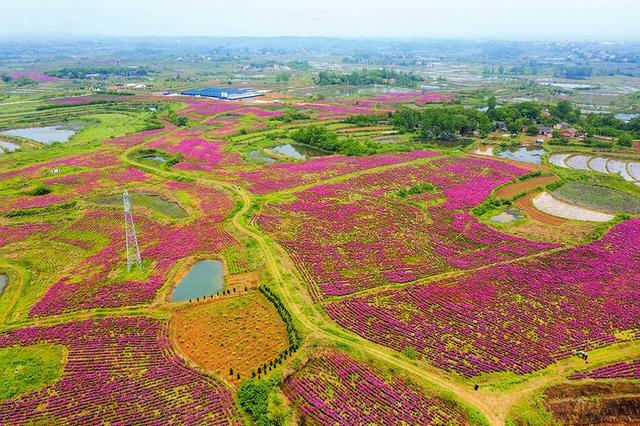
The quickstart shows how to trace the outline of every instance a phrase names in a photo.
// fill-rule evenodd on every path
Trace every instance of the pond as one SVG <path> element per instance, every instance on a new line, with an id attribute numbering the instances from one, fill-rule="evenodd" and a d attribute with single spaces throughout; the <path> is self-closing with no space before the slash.
<path id="1" fill-rule="evenodd" d="M 640 117 L 640 114 L 620 113 L 615 115 L 615 118 L 623 121 L 627 123 L 631 121 L 633 119 L 637 117 Z"/>
<path id="2" fill-rule="evenodd" d="M 272 158 L 265 155 L 262 149 L 257 149 L 259 150 L 254 150 L 248 153 L 249 158 L 262 162 L 268 163 L 272 163 L 276 161 L 276 160 Z"/>
<path id="3" fill-rule="evenodd" d="M 542 163 L 542 156 L 547 152 L 542 148 L 531 146 L 525 147 L 514 147 L 504 148 L 499 151 L 498 156 L 499 157 L 532 164 L 538 164 Z"/>
<path id="4" fill-rule="evenodd" d="M 510 207 L 499 214 L 494 216 L 490 218 L 491 221 L 496 223 L 505 224 L 511 223 L 515 221 L 520 220 L 525 218 L 525 214 L 521 210 L 516 207 Z"/>
<path id="5" fill-rule="evenodd" d="M 9 142 L 0 140 L 0 153 L 7 152 L 13 152 L 20 147 L 19 146 L 19 145 Z"/>
<path id="6" fill-rule="evenodd" d="M 179 219 L 188 217 L 188 213 L 175 202 L 166 200 L 157 195 L 143 193 L 139 194 L 132 193 L 129 197 L 134 208 L 137 206 L 147 208 L 151 210 L 162 214 L 173 219 Z M 121 194 L 116 194 L 112 195 L 98 196 L 87 200 L 93 203 L 103 205 L 121 205 L 123 201 Z"/>
<path id="7" fill-rule="evenodd" d="M 9 136 L 25 138 L 48 145 L 58 142 L 67 142 L 80 128 L 70 128 L 59 126 L 47 126 L 45 127 L 38 127 L 15 129 L 0 132 L 0 134 Z"/>
<path id="8" fill-rule="evenodd" d="M 164 157 L 160 155 L 156 154 L 151 154 L 153 155 L 147 155 L 140 157 L 142 160 L 153 161 L 162 163 L 166 163 L 167 161 L 168 160 Z"/>
<path id="9" fill-rule="evenodd" d="M 549 193 L 545 191 L 533 198 L 532 203 L 537 209 L 545 213 L 558 217 L 575 220 L 599 222 L 606 222 L 613 219 L 614 215 L 567 203 L 558 199 Z"/>
<path id="10" fill-rule="evenodd" d="M 330 155 L 330 153 L 310 146 L 295 144 L 283 144 L 271 148 L 271 150 L 281 155 L 291 158 L 301 160 L 305 160 L 309 158 L 316 157 L 325 156 Z"/>
<path id="11" fill-rule="evenodd" d="M 171 295 L 171 301 L 176 302 L 195 300 L 197 298 L 216 294 L 224 289 L 224 266 L 222 262 L 218 260 L 201 260 L 196 263 L 180 281 L 174 290 Z"/>
<path id="12" fill-rule="evenodd" d="M 493 156 L 494 151 L 494 147 L 491 145 L 480 145 L 477 147 L 472 151 L 474 154 L 488 156 Z"/>
<path id="13" fill-rule="evenodd" d="M 8 276 L 5 274 L 0 274 L 0 294 L 1 296 L 7 286 L 8 280 Z"/>

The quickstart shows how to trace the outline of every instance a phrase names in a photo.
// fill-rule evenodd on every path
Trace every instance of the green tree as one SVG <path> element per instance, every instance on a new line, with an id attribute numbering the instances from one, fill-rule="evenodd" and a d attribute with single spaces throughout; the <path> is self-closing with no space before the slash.
<path id="1" fill-rule="evenodd" d="M 289 82 L 290 80 L 291 75 L 290 74 L 285 72 L 282 72 L 277 74 L 276 79 L 277 83 L 281 84 L 285 84 Z"/>
<path id="2" fill-rule="evenodd" d="M 633 142 L 633 137 L 627 133 L 623 133 L 618 139 L 617 143 L 621 146 L 627 147 L 631 147 Z"/>

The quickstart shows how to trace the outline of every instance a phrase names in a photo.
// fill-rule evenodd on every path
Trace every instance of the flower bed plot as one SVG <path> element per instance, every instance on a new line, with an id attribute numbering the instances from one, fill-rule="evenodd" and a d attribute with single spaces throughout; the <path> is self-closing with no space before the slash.
<path id="1" fill-rule="evenodd" d="M 113 209 L 105 210 L 89 210 L 84 216 L 62 231 L 67 237 L 73 237 L 75 233 L 94 236 L 107 241 L 97 253 L 84 260 L 78 265 L 73 274 L 62 277 L 29 312 L 35 316 L 56 314 L 81 309 L 135 305 L 150 302 L 164 282 L 167 274 L 180 258 L 219 252 L 236 243 L 235 239 L 222 229 L 221 223 L 234 206 L 232 200 L 223 192 L 190 184 L 173 182 L 168 185 L 170 189 L 190 192 L 201 201 L 202 217 L 190 223 L 178 225 L 162 224 L 144 216 L 136 215 L 136 226 L 142 259 L 150 263 L 149 277 L 143 280 L 128 279 L 123 268 L 126 264 L 125 255 L 124 226 L 121 212 Z"/>
<path id="2" fill-rule="evenodd" d="M 241 424 L 241 417 L 234 404 L 232 395 L 219 381 L 189 368 L 173 351 L 169 340 L 167 323 L 145 317 L 130 317 L 80 321 L 48 327 L 30 327 L 0 335 L 0 347 L 35 344 L 41 342 L 64 345 L 68 348 L 68 358 L 61 380 L 40 390 L 26 393 L 0 403 L 0 417 L 5 424 L 31 424 L 35 422 L 94 425 L 111 424 L 215 424 L 220 425 Z"/>
<path id="3" fill-rule="evenodd" d="M 589 379 L 640 379 L 640 359 L 635 360 L 615 363 L 579 373 L 575 374 L 569 378 L 572 380 Z"/>
<path id="4" fill-rule="evenodd" d="M 329 315 L 341 325 L 371 340 L 399 351 L 411 346 L 437 366 L 471 376 L 492 372 L 511 371 L 520 374 L 530 373 L 574 353 L 578 349 L 588 349 L 615 343 L 617 331 L 640 328 L 640 291 L 637 285 L 637 272 L 640 267 L 640 218 L 616 226 L 603 240 L 574 249 L 529 260 L 486 268 L 459 278 L 436 283 L 409 286 L 368 296 L 347 298 L 328 304 L 325 308 Z"/>
<path id="5" fill-rule="evenodd" d="M 425 395 L 423 391 L 411 384 L 397 378 L 387 379 L 379 372 L 363 363 L 359 362 L 340 352 L 332 350 L 327 350 L 310 359 L 302 369 L 286 379 L 283 390 L 299 409 L 303 424 L 333 425 L 368 425 L 372 424 L 387 425 L 409 424 L 414 425 L 448 424 L 452 425 L 469 423 L 460 408 L 433 395 Z"/>
<path id="6" fill-rule="evenodd" d="M 252 192 L 259 194 L 265 194 L 280 191 L 302 185 L 312 183 L 318 180 L 325 179 L 371 168 L 401 163 L 418 159 L 436 156 L 439 153 L 426 151 L 415 151 L 406 153 L 377 155 L 364 157 L 348 157 L 338 155 L 314 158 L 303 162 L 287 163 L 273 163 L 254 170 L 239 172 L 238 174 L 241 180 L 246 182 Z"/>
<path id="7" fill-rule="evenodd" d="M 457 269 L 475 267 L 526 255 L 554 246 L 550 244 L 532 242 L 497 232 L 479 223 L 467 210 L 484 200 L 493 188 L 525 172 L 520 169 L 494 161 L 469 158 L 447 158 L 434 160 L 426 164 L 404 166 L 385 171 L 369 173 L 338 183 L 321 185 L 296 193 L 296 201 L 268 206 L 256 220 L 264 230 L 271 233 L 289 252 L 319 296 L 341 296 L 357 291 L 391 283 L 402 283 Z M 393 196 L 400 190 L 422 182 L 432 183 L 436 187 L 437 197 L 447 198 L 444 204 L 425 207 L 430 218 L 420 209 Z M 432 199 L 421 194 L 414 197 L 415 201 Z"/>

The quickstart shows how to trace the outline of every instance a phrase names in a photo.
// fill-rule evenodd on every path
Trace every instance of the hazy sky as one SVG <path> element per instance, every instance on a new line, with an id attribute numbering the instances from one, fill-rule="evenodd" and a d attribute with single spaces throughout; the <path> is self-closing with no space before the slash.
<path id="1" fill-rule="evenodd" d="M 269 36 L 285 35 L 304 36 L 337 36 L 410 37 L 538 39 L 578 38 L 583 39 L 640 39 L 640 0 L 339 0 L 51 0 L 0 0 L 0 36 L 17 35 L 67 34 L 72 35 L 160 35 Z"/>

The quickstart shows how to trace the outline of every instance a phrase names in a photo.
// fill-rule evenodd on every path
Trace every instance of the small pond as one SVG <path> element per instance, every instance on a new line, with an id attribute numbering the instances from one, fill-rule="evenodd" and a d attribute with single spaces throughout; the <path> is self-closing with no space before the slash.
<path id="1" fill-rule="evenodd" d="M 492 217 L 489 219 L 493 222 L 503 224 L 507 224 L 525 218 L 525 214 L 521 210 L 516 207 L 510 207 L 499 214 Z"/>
<path id="2" fill-rule="evenodd" d="M 67 142 L 80 128 L 74 128 L 58 126 L 47 126 L 45 127 L 39 127 L 14 129 L 1 132 L 0 134 L 9 136 L 25 138 L 48 145 L 58 142 Z"/>
<path id="3" fill-rule="evenodd" d="M 259 150 L 254 150 L 248 153 L 249 158 L 259 161 L 267 163 L 272 163 L 276 161 L 276 160 L 265 155 L 262 149 L 257 149 Z"/>
<path id="4" fill-rule="evenodd" d="M 330 153 L 316 148 L 304 145 L 292 144 L 283 144 L 271 148 L 271 150 L 281 155 L 291 158 L 301 160 L 305 160 L 309 158 L 329 155 Z"/>
<path id="5" fill-rule="evenodd" d="M 637 117 L 640 117 L 640 114 L 620 113 L 615 115 L 615 118 L 623 121 L 627 123 L 633 119 Z"/>
<path id="6" fill-rule="evenodd" d="M 498 156 L 504 158 L 527 163 L 538 164 L 542 163 L 542 156 L 547 152 L 542 148 L 531 146 L 525 147 L 516 147 L 504 148 L 499 151 Z"/>
<path id="7" fill-rule="evenodd" d="M 9 142 L 0 140 L 0 153 L 5 152 L 13 152 L 20 147 L 19 146 L 19 145 Z"/>
<path id="8" fill-rule="evenodd" d="M 170 218 L 177 219 L 188 217 L 188 213 L 175 202 L 166 200 L 157 195 L 149 194 L 134 194 L 130 194 L 130 199 L 133 206 L 144 207 L 162 214 Z M 121 194 L 116 194 L 112 195 L 100 196 L 89 199 L 90 202 L 102 205 L 121 205 L 123 201 Z"/>
<path id="9" fill-rule="evenodd" d="M 142 160 L 153 161 L 162 163 L 166 163 L 167 161 L 168 160 L 164 157 L 160 155 L 156 154 L 151 154 L 153 155 L 149 155 L 143 156 L 141 158 Z"/>
<path id="10" fill-rule="evenodd" d="M 189 299 L 194 300 L 197 298 L 216 294 L 224 289 L 224 266 L 222 262 L 218 260 L 203 260 L 197 262 L 181 280 L 175 288 L 171 295 L 171 301 L 175 302 L 188 301 Z"/>
<path id="11" fill-rule="evenodd" d="M 8 276 L 5 274 L 0 274 L 0 294 L 1 296 L 7 286 L 8 280 Z"/>

